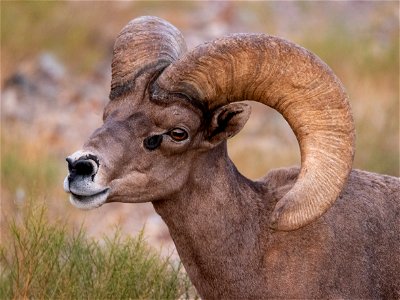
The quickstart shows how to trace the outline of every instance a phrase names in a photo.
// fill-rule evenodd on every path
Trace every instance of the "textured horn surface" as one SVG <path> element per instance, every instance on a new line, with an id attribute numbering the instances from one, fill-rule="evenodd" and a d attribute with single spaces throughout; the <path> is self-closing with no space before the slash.
<path id="1" fill-rule="evenodd" d="M 301 154 L 301 171 L 293 188 L 277 203 L 271 218 L 271 227 L 280 230 L 294 230 L 306 225 L 318 218 L 334 203 L 344 186 L 352 167 L 355 137 L 353 122 L 347 96 L 341 83 L 328 66 L 312 53 L 303 48 L 285 40 L 263 34 L 236 34 L 201 45 L 172 64 L 162 73 L 156 82 L 158 89 L 166 93 L 184 93 L 205 103 L 210 110 L 234 101 L 253 100 L 263 103 L 279 111 L 287 121 L 294 132 L 299 143 Z"/>
<path id="2" fill-rule="evenodd" d="M 186 51 L 186 45 L 180 32 L 174 26 L 162 19 L 155 17 L 150 17 L 146 16 L 131 20 L 122 30 L 119 34 L 114 45 L 112 65 L 112 76 L 110 98 L 111 100 L 133 87 L 136 78 L 145 72 L 153 73 L 167 66 Z"/>

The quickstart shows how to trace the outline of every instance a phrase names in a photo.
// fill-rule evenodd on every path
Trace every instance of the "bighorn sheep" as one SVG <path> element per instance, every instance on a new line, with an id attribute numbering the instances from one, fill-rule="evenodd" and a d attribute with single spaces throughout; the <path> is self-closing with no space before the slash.
<path id="1" fill-rule="evenodd" d="M 142 17 L 133 20 L 120 32 L 114 47 L 110 101 L 104 111 L 104 124 L 94 132 L 81 150 L 68 157 L 69 174 L 64 183 L 65 190 L 70 193 L 70 201 L 79 208 L 95 208 L 107 202 L 151 202 L 166 223 L 188 274 L 201 296 L 207 299 L 314 298 L 400 298 L 400 231 L 399 178 L 352 169 L 355 133 L 347 96 L 341 83 L 328 66 L 316 56 L 303 48 L 285 40 L 264 34 L 234 34 L 201 45 L 188 53 L 180 31 L 164 20 L 154 17 Z M 259 101 L 279 111 L 291 126 L 299 142 L 301 153 L 301 168 L 275 169 L 258 181 L 251 181 L 240 174 L 227 155 L 226 139 L 237 133 L 249 118 L 250 108 L 242 100 Z"/>

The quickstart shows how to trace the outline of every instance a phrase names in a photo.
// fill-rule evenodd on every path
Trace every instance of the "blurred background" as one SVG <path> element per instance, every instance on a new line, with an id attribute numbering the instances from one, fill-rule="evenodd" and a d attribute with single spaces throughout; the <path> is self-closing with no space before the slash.
<path id="1" fill-rule="evenodd" d="M 134 235 L 145 225 L 145 236 L 149 243 L 163 249 L 164 253 L 171 253 L 173 247 L 167 229 L 150 204 L 109 204 L 92 211 L 80 211 L 70 205 L 68 197 L 62 190 L 62 183 L 66 173 L 65 157 L 79 148 L 94 129 L 101 125 L 102 109 L 108 100 L 113 43 L 120 30 L 130 19 L 143 15 L 153 15 L 165 18 L 181 30 L 190 49 L 203 42 L 229 33 L 240 32 L 262 32 L 286 38 L 307 48 L 327 62 L 342 81 L 349 93 L 357 130 L 357 146 L 354 168 L 399 176 L 399 3 L 371 1 L 309 2 L 216 2 L 212 1 L 184 2 L 118 2 L 33 1 L 29 2 L 1 2 L 1 219 L 2 241 L 7 241 L 6 222 L 12 218 L 21 218 L 26 201 L 44 202 L 47 207 L 50 222 L 66 219 L 71 228 L 83 226 L 92 237 L 99 237 L 113 231 L 116 224 L 120 224 L 123 233 Z M 241 172 L 251 178 L 262 177 L 269 169 L 299 164 L 300 158 L 297 143 L 289 127 L 280 115 L 261 105 L 253 104 L 252 117 L 241 133 L 229 142 L 229 153 Z"/>

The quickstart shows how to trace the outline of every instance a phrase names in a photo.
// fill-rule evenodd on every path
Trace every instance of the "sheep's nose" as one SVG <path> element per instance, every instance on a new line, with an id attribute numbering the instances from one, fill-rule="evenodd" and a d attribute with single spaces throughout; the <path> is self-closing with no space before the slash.
<path id="1" fill-rule="evenodd" d="M 68 164 L 69 175 L 69 179 L 70 181 L 74 179 L 74 178 L 78 176 L 87 177 L 93 176 L 97 173 L 98 167 L 98 161 L 97 157 L 93 156 L 89 157 L 91 158 L 83 157 L 82 157 L 76 160 L 74 160 L 70 157 L 66 158 L 66 160 Z"/>

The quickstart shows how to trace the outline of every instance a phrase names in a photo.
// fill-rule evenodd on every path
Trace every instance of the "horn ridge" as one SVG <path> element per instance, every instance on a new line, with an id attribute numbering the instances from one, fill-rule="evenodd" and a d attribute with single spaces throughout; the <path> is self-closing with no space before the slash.
<path id="1" fill-rule="evenodd" d="M 203 44 L 186 54 L 166 68 L 157 80 L 158 87 L 167 92 L 182 92 L 191 93 L 191 97 L 202 100 L 212 110 L 231 102 L 247 100 L 258 101 L 275 109 L 282 114 L 291 127 L 299 143 L 301 154 L 301 168 L 297 181 L 290 191 L 277 203 L 271 218 L 271 227 L 280 230 L 294 230 L 302 227 L 317 219 L 335 202 L 346 182 L 352 166 L 355 140 L 354 125 L 347 96 L 342 84 L 329 67 L 319 58 L 304 48 L 280 38 L 262 34 L 235 34 Z"/>
<path id="2" fill-rule="evenodd" d="M 134 85 L 135 79 L 144 73 L 152 74 L 164 68 L 177 59 L 187 50 L 184 39 L 179 30 L 163 19 L 156 17 L 144 16 L 132 20 L 122 29 L 117 38 L 114 45 L 112 65 L 112 74 L 110 98 L 111 100 L 130 90 Z"/>

